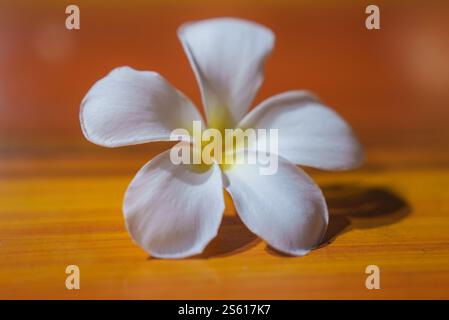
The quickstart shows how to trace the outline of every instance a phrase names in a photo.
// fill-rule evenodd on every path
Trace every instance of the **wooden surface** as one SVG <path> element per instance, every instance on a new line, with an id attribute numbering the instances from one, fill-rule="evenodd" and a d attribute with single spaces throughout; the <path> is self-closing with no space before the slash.
<path id="1" fill-rule="evenodd" d="M 427 4 L 414 0 L 406 8 L 395 2 L 381 2 L 382 30 L 374 32 L 364 30 L 364 2 L 352 2 L 338 5 L 331 1 L 288 4 L 222 3 L 211 5 L 195 1 L 185 4 L 132 2 L 125 8 L 116 3 L 106 8 L 98 2 L 80 1 L 82 24 L 78 34 L 63 30 L 64 7 L 52 1 L 34 2 L 20 1 L 1 5 L 0 16 L 0 152 L 0 298 L 65 298 L 238 299 L 354 298 L 358 299 L 401 298 L 449 298 L 449 132 L 447 122 L 449 116 L 447 23 L 448 4 L 436 1 Z M 242 225 L 229 198 L 219 235 L 201 256 L 176 261 L 151 258 L 132 242 L 124 227 L 121 206 L 124 191 L 139 167 L 169 145 L 161 143 L 110 150 L 89 144 L 81 135 L 78 122 L 79 102 L 92 83 L 115 66 L 125 64 L 158 71 L 199 104 L 198 89 L 174 32 L 181 22 L 218 15 L 234 15 L 255 20 L 270 26 L 277 33 L 277 48 L 267 64 L 266 80 L 256 102 L 278 92 L 293 88 L 311 88 L 352 124 L 366 148 L 367 161 L 361 169 L 342 173 L 308 170 L 325 193 L 331 216 L 325 244 L 305 257 L 286 257 L 270 249 Z M 69 291 L 65 288 L 65 267 L 71 264 L 79 265 L 81 272 L 81 290 Z M 365 268 L 373 263 L 381 269 L 381 290 L 367 290 Z"/>

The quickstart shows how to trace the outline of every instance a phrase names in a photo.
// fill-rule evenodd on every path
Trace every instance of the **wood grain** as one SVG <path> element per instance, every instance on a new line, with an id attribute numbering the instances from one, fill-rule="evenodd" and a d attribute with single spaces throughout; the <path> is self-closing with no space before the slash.
<path id="1" fill-rule="evenodd" d="M 371 149 L 369 153 L 380 158 L 377 162 L 369 159 L 364 169 L 346 173 L 328 173 L 310 171 L 324 191 L 332 214 L 326 244 L 302 258 L 285 257 L 270 249 L 246 229 L 235 215 L 235 211 L 228 197 L 225 215 L 219 235 L 209 246 L 204 254 L 194 258 L 176 261 L 149 258 L 142 250 L 134 245 L 125 231 L 121 211 L 122 195 L 134 173 L 148 155 L 139 151 L 126 156 L 117 151 L 99 152 L 78 150 L 72 154 L 30 154 L 24 162 L 21 154 L 11 154 L 1 161 L 0 208 L 1 259 L 0 264 L 0 298 L 203 298 L 449 298 L 449 225 L 448 210 L 449 170 L 445 167 L 436 167 L 421 163 L 418 155 L 410 151 L 408 166 L 404 169 L 387 163 L 398 158 L 395 154 L 406 154 L 407 150 L 397 150 L 382 159 L 385 149 Z M 65 266 L 75 264 L 81 268 L 81 290 L 74 292 L 65 289 Z M 366 265 L 375 264 L 381 268 L 381 290 L 369 291 L 364 287 Z M 150 149 L 150 154 L 164 148 L 159 145 Z M 447 162 L 449 153 L 441 155 Z"/>
<path id="2" fill-rule="evenodd" d="M 374 34 L 364 30 L 364 1 L 337 4 L 331 1 L 295 3 L 285 2 L 219 2 L 212 4 L 194 0 L 182 4 L 134 1 L 126 7 L 114 3 L 107 7 L 96 1 L 79 1 L 82 12 L 82 29 L 77 34 L 61 31 L 63 7 L 57 2 L 20 1 L 2 5 L 0 12 L 0 40 L 3 45 L 0 57 L 0 298 L 137 299 L 297 299 L 301 298 L 408 299 L 426 298 L 449 299 L 449 131 L 447 127 L 449 108 L 447 46 L 448 4 L 441 1 L 427 2 L 412 1 L 406 7 L 397 2 L 380 2 L 382 13 L 382 29 Z M 122 196 L 133 176 L 144 163 L 170 146 L 162 143 L 110 150 L 89 144 L 81 135 L 78 119 L 79 102 L 93 82 L 117 65 L 130 64 L 142 69 L 157 69 L 199 105 L 199 97 L 195 81 L 175 35 L 177 26 L 184 21 L 220 15 L 232 15 L 256 20 L 273 28 L 277 35 L 277 48 L 267 64 L 266 81 L 256 101 L 288 89 L 306 87 L 316 92 L 346 118 L 355 129 L 366 148 L 366 164 L 359 170 L 337 173 L 308 170 L 323 190 L 331 213 L 330 224 L 325 244 L 304 257 L 286 257 L 269 248 L 242 225 L 228 196 L 224 219 L 218 236 L 200 256 L 176 261 L 151 258 L 132 242 L 125 229 L 121 210 Z M 72 263 L 81 268 L 81 290 L 70 291 L 65 288 L 65 267 Z M 381 269 L 381 290 L 367 290 L 365 268 L 373 263 Z M 54 38 L 70 49 L 58 51 Z"/>

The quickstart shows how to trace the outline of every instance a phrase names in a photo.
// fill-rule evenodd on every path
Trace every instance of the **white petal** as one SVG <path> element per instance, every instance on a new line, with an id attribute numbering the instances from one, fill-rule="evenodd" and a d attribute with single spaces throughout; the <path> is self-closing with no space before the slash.
<path id="1" fill-rule="evenodd" d="M 155 72 L 143 71 L 138 71 L 128 67 L 121 67 L 113 70 L 106 76 L 95 83 L 82 101 L 80 115 L 81 127 L 86 138 L 96 144 L 108 147 L 114 147 L 138 144 L 153 141 L 169 141 L 171 131 L 178 128 L 191 128 L 193 119 L 201 121 L 200 114 L 191 102 L 181 93 L 170 85 L 165 79 Z"/>
<path id="2" fill-rule="evenodd" d="M 250 128 L 278 129 L 279 141 L 278 154 L 294 163 L 322 169 L 335 170 L 341 170 L 354 168 L 360 165 L 363 160 L 363 150 L 348 124 L 335 112 L 322 104 L 312 95 L 305 91 L 290 91 L 272 97 L 264 101 L 249 113 L 240 123 L 239 127 Z"/>
<path id="3" fill-rule="evenodd" d="M 242 220 L 251 231 L 261 237 L 277 250 L 293 255 L 303 255 L 320 244 L 328 223 L 328 213 L 326 204 L 320 189 L 303 171 L 279 156 L 278 171 L 273 175 L 260 175 L 258 164 L 240 164 L 234 165 L 225 173 L 228 179 L 228 184 L 227 188 L 234 202 L 237 211 Z"/>
<path id="4" fill-rule="evenodd" d="M 221 172 L 217 165 L 212 166 L 207 170 L 201 170 L 185 165 L 175 165 L 170 162 L 169 151 L 165 151 L 144 166 L 138 173 L 129 186 L 124 199 L 123 210 L 127 227 L 129 232 L 136 243 L 153 256 L 167 258 L 176 258 L 185 257 L 201 253 L 210 240 L 216 237 L 224 209 L 224 203 Z"/>
<path id="5" fill-rule="evenodd" d="M 228 125 L 235 125 L 245 114 L 263 80 L 263 68 L 265 60 L 273 48 L 274 42 L 274 35 L 272 31 L 265 27 L 252 22 L 233 18 L 218 18 L 185 24 L 178 29 L 178 34 L 199 83 L 210 127 L 218 119 L 226 118 Z"/>

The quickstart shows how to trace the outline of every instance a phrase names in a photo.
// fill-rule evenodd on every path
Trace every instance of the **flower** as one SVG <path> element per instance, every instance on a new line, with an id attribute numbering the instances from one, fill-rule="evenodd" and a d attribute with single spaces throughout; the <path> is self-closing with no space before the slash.
<path id="1" fill-rule="evenodd" d="M 165 151 L 146 164 L 136 175 L 126 191 L 123 208 L 127 228 L 134 241 L 153 256 L 167 258 L 181 258 L 201 253 L 207 244 L 216 236 L 224 210 L 223 187 L 229 192 L 240 218 L 249 229 L 277 250 L 291 255 L 302 256 L 320 244 L 328 224 L 328 213 L 325 200 L 320 189 L 297 164 L 328 170 L 343 170 L 359 166 L 363 157 L 363 150 L 346 122 L 312 95 L 304 91 L 291 91 L 279 94 L 264 101 L 247 114 L 250 105 L 263 80 L 263 66 L 274 45 L 274 34 L 267 28 L 255 23 L 233 18 L 219 18 L 184 24 L 177 32 L 199 84 L 208 126 L 192 102 L 156 72 L 137 71 L 129 67 L 117 68 L 93 85 L 81 103 L 80 118 L 83 133 L 90 142 L 107 147 L 117 147 L 157 141 L 168 141 L 172 131 L 178 128 L 189 128 L 194 121 L 201 121 L 202 125 L 222 130 L 226 128 L 248 128 L 279 129 L 278 169 L 275 175 L 260 175 L 258 169 L 259 165 L 246 163 L 223 166 L 214 164 L 197 171 L 192 165 L 174 164 L 170 161 L 170 150 Z M 181 140 L 190 141 L 186 135 Z"/>

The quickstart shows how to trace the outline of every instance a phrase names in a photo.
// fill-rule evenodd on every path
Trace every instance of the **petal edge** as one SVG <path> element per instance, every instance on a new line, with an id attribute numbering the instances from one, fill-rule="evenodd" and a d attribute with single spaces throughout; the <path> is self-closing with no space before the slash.
<path id="1" fill-rule="evenodd" d="M 128 187 L 123 204 L 123 210 L 127 229 L 136 244 L 140 246 L 151 255 L 160 258 L 183 258 L 201 253 L 207 245 L 217 234 L 224 210 L 224 201 L 220 168 L 215 165 L 205 171 L 194 170 L 186 165 L 174 165 L 170 162 L 168 150 L 156 157 L 145 165 L 136 175 Z M 207 197 L 207 202 L 203 199 Z"/>
<path id="2" fill-rule="evenodd" d="M 88 141 L 106 147 L 117 147 L 145 143 L 153 141 L 170 141 L 170 134 L 172 130 L 179 128 L 190 128 L 193 120 L 203 121 L 193 103 L 180 92 L 174 88 L 161 76 L 155 72 L 135 70 L 129 67 L 120 67 L 113 70 L 103 78 L 97 81 L 88 92 L 82 101 L 79 115 L 82 132 Z M 189 137 L 184 137 L 187 141 Z"/>
<path id="3" fill-rule="evenodd" d="M 253 22 L 235 18 L 215 18 L 199 21 L 186 23 L 178 29 L 178 35 L 194 72 L 200 87 L 203 104 L 206 110 L 208 125 L 214 127 L 219 118 L 225 118 L 229 128 L 233 127 L 243 116 L 248 109 L 263 80 L 263 68 L 266 59 L 273 49 L 275 36 L 271 30 L 259 24 Z"/>
<path id="4" fill-rule="evenodd" d="M 325 106 L 312 94 L 306 91 L 289 91 L 274 96 L 265 100 L 248 113 L 240 123 L 239 127 L 248 128 L 278 129 L 279 137 L 278 151 L 279 155 L 296 164 L 327 170 L 347 170 L 359 167 L 363 161 L 363 149 L 349 125 L 333 110 Z"/>
<path id="5" fill-rule="evenodd" d="M 279 157 L 279 166 L 277 174 L 264 176 L 259 174 L 257 165 L 243 164 L 235 165 L 225 173 L 229 183 L 226 189 L 233 199 L 237 212 L 246 226 L 254 233 L 263 239 L 271 246 L 280 251 L 291 255 L 300 256 L 304 255 L 319 245 L 323 238 L 328 224 L 328 210 L 323 194 L 319 188 L 306 173 L 286 160 Z"/>

